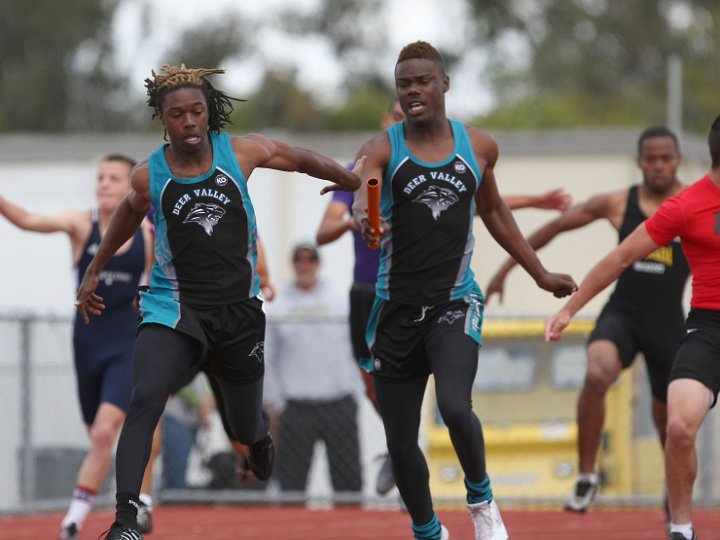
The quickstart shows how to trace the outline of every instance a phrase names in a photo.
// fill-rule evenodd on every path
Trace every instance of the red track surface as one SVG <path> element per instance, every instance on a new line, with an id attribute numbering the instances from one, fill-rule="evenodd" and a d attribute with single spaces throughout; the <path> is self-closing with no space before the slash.
<path id="1" fill-rule="evenodd" d="M 147 540 L 221 540 L 252 539 L 275 540 L 410 540 L 409 517 L 396 510 L 365 510 L 354 507 L 345 507 L 331 510 L 310 510 L 302 507 L 167 505 L 158 507 L 154 510 L 155 532 L 146 536 Z M 552 510 L 534 510 L 504 509 L 502 513 L 512 540 L 627 540 L 666 540 L 662 512 L 657 509 L 617 509 L 595 508 L 583 516 Z M 24 540 L 55 539 L 62 514 L 55 513 L 29 516 L 0 517 L 0 539 Z M 437 514 L 451 532 L 451 540 L 473 540 L 473 535 L 470 520 L 465 511 L 439 509 Z M 700 509 L 695 511 L 694 521 L 700 540 L 720 540 L 720 509 Z M 114 515 L 108 510 L 99 510 L 91 515 L 83 531 L 83 540 L 93 540 L 108 527 Z"/>

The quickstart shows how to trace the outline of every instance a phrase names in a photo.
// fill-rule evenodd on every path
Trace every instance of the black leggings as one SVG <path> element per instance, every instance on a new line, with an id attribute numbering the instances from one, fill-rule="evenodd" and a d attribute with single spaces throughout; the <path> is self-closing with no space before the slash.
<path id="1" fill-rule="evenodd" d="M 467 479 L 474 483 L 479 483 L 486 477 L 485 450 L 481 424 L 472 410 L 471 391 L 478 364 L 478 345 L 471 337 L 460 333 L 448 333 L 437 338 L 427 351 L 428 362 L 434 374 L 438 407 L 449 432 L 452 443 Z M 417 524 L 424 524 L 432 519 L 433 509 L 429 485 L 429 473 L 426 461 L 418 444 L 418 435 L 421 416 L 421 407 L 427 381 L 427 376 L 408 380 L 397 380 L 376 377 L 375 390 L 383 421 L 388 449 L 391 459 L 396 483 L 413 522 Z"/>
<path id="2" fill-rule="evenodd" d="M 133 391 L 127 415 L 120 434 L 116 456 L 116 480 L 118 493 L 139 495 L 143 476 L 150 454 L 153 433 L 172 389 L 176 387 L 179 377 L 189 369 L 201 353 L 200 343 L 189 336 L 162 325 L 148 324 L 141 327 L 136 341 L 133 371 Z M 267 432 L 269 421 L 262 409 L 262 396 L 263 376 L 248 383 L 229 382 L 217 379 L 224 403 L 226 415 L 235 439 L 245 444 L 251 444 L 261 439 Z"/>

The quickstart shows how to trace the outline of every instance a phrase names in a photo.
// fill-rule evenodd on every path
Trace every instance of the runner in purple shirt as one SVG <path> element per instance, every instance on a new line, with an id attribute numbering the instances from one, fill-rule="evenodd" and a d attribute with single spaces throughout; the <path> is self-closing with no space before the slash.
<path id="1" fill-rule="evenodd" d="M 363 239 L 362 234 L 355 228 L 351 229 L 354 243 L 354 247 L 355 261 L 353 274 L 354 278 L 354 283 L 369 284 L 373 286 L 373 296 L 379 263 L 379 250 L 375 249 L 369 248 Z M 336 202 L 343 206 L 343 214 L 347 213 L 352 207 L 354 197 L 352 192 L 334 192 L 331 204 Z"/>

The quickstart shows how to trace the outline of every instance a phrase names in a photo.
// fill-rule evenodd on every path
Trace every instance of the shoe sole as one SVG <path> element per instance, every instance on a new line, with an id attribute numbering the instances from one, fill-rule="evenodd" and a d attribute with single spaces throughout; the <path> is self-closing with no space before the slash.
<path id="1" fill-rule="evenodd" d="M 564 505 L 564 510 L 567 511 L 575 513 L 582 514 L 586 513 L 588 511 L 589 507 L 580 508 L 576 508 L 569 505 Z"/>

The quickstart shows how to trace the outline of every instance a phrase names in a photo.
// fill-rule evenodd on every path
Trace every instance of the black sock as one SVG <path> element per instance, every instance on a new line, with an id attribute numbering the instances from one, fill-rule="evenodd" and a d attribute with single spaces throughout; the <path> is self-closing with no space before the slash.
<path id="1" fill-rule="evenodd" d="M 123 492 L 118 492 L 116 496 L 116 521 L 124 525 L 137 528 L 137 513 L 139 505 L 139 500 L 138 496 L 131 493 Z"/>

